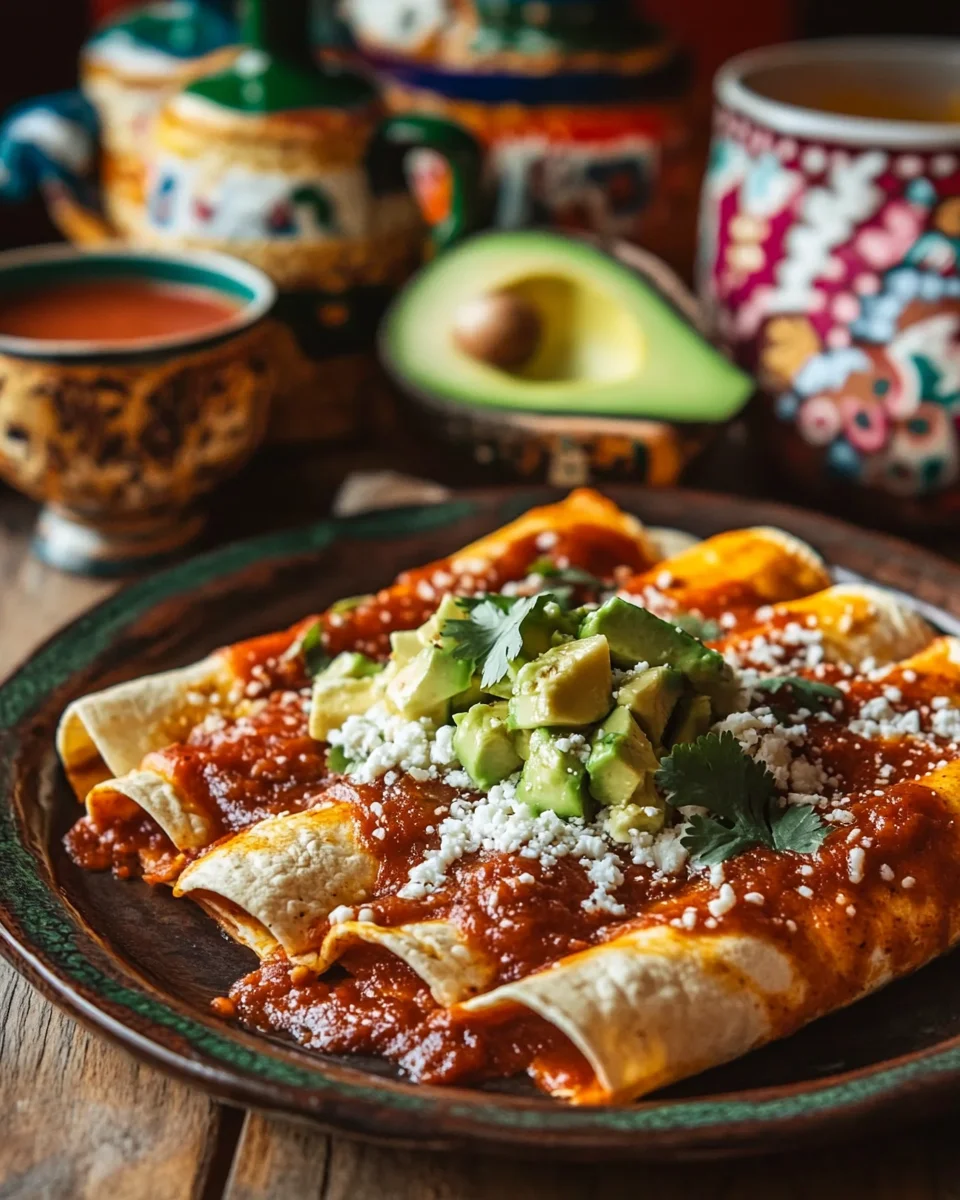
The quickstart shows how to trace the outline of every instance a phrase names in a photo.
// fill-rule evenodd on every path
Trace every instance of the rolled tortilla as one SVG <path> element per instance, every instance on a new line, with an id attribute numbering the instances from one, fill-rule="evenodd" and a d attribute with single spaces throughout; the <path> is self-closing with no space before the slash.
<path id="1" fill-rule="evenodd" d="M 859 667 L 870 659 L 878 667 L 897 662 L 919 652 L 935 639 L 935 630 L 911 607 L 884 589 L 863 584 L 833 586 L 800 599 L 774 605 L 765 620 L 736 632 L 721 643 L 720 649 L 732 652 L 746 663 L 750 660 L 750 646 L 755 638 L 774 643 L 784 639 L 786 622 L 793 621 L 804 630 L 819 630 L 824 661 Z"/>
<path id="2" fill-rule="evenodd" d="M 217 845 L 184 869 L 174 888 L 175 896 L 190 895 L 221 923 L 234 938 L 263 956 L 281 947 L 292 961 L 323 969 L 316 930 L 336 907 L 357 905 L 369 897 L 377 876 L 378 861 L 363 848 L 358 837 L 350 803 L 332 803 L 291 815 L 268 818 Z"/>
<path id="3" fill-rule="evenodd" d="M 682 553 L 662 561 L 654 568 L 632 578 L 620 588 L 623 594 L 665 616 L 672 612 L 696 612 L 706 617 L 717 618 L 728 613 L 733 619 L 762 605 L 801 597 L 829 586 L 830 578 L 826 565 L 811 547 L 799 539 L 776 529 L 756 527 L 719 534 L 698 543 Z"/>
<path id="4" fill-rule="evenodd" d="M 97 785 L 87 794 L 86 807 L 95 829 L 103 830 L 119 821 L 135 816 L 138 810 L 152 818 L 179 851 L 194 851 L 209 845 L 222 833 L 218 818 L 202 808 L 156 771 L 138 770 Z"/>
<path id="5" fill-rule="evenodd" d="M 183 738 L 215 705 L 226 698 L 235 678 L 221 655 L 214 654 L 192 665 L 128 681 L 72 702 L 63 713 L 57 729 L 56 746 L 69 780 L 81 802 L 91 788 L 102 781 L 137 770 L 146 754 Z"/>
<path id="6" fill-rule="evenodd" d="M 834 835 L 810 862 L 814 869 L 803 881 L 812 892 L 792 933 L 763 933 L 765 919 L 753 905 L 744 905 L 746 930 L 705 934 L 662 925 L 631 932 L 567 958 L 542 971 L 469 1000 L 460 1007 L 465 1014 L 495 1013 L 516 1004 L 531 1010 L 563 1033 L 589 1063 L 594 1077 L 585 1084 L 554 1087 L 555 1093 L 578 1103 L 621 1103 L 733 1058 L 795 1029 L 919 968 L 960 941 L 960 893 L 953 883 L 960 846 L 960 761 L 952 761 L 914 782 L 890 790 L 909 805 L 921 787 L 926 818 L 936 835 L 918 839 L 886 875 L 873 854 L 857 882 L 842 883 L 848 908 L 839 905 L 836 868 L 849 854 L 845 828 Z M 763 875 L 755 862 L 750 877 L 761 890 Z"/>
<path id="7" fill-rule="evenodd" d="M 442 920 L 411 923 L 395 927 L 387 927 L 368 922 L 350 921 L 334 925 L 324 940 L 320 956 L 324 971 L 352 946 L 361 943 L 380 946 L 405 962 L 429 987 L 438 1004 L 449 1006 L 481 992 L 493 981 L 497 968 L 486 955 L 468 942 L 452 923 Z"/>

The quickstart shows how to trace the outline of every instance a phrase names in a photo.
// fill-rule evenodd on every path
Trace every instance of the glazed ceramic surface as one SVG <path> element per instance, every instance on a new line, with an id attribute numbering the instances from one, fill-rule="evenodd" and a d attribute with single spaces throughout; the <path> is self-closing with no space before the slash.
<path id="1" fill-rule="evenodd" d="M 0 474 L 12 484 L 47 505 L 41 520 L 38 550 L 56 566 L 98 572 L 142 568 L 144 562 L 182 545 L 200 528 L 190 506 L 197 498 L 239 468 L 263 438 L 273 382 L 263 321 L 276 297 L 270 281 L 253 267 L 214 255 L 160 255 L 121 251 L 87 255 L 55 247 L 0 255 L 0 288 L 5 294 L 75 281 L 122 279 L 207 288 L 236 304 L 236 314 L 207 332 L 128 342 L 61 342 L 0 336 Z"/>
<path id="2" fill-rule="evenodd" d="M 541 4 L 429 1 L 398 6 L 375 0 L 350 0 L 345 9 L 359 44 L 382 78 L 389 102 L 396 110 L 445 114 L 468 127 L 490 148 L 490 173 L 495 185 L 493 223 L 502 228 L 545 225 L 635 239 L 674 262 L 683 255 L 682 239 L 690 233 L 696 174 L 689 161 L 685 97 L 688 73 L 685 59 L 670 42 L 623 3 L 571 3 L 559 0 Z M 444 167 L 426 154 L 413 167 L 418 190 L 427 205 L 444 206 L 447 183 Z"/>
<path id="3" fill-rule="evenodd" d="M 775 447 L 793 473 L 807 483 L 865 493 L 864 504 L 906 520 L 956 519 L 960 498 L 960 127 L 949 119 L 915 121 L 837 115 L 803 106 L 809 96 L 872 88 L 948 104 L 960 59 L 960 43 L 827 43 L 754 52 L 732 62 L 718 75 L 715 134 L 702 208 L 701 285 L 719 332 L 743 364 L 758 372 L 771 398 L 770 425 Z M 799 104 L 769 97 L 783 94 L 799 96 Z"/>
<path id="4" fill-rule="evenodd" d="M 57 762 L 52 740 L 57 721 L 67 702 L 99 686 L 193 661 L 219 644 L 277 628 L 346 594 L 372 591 L 409 565 L 442 556 L 555 494 L 541 488 L 463 495 L 441 505 L 332 521 L 224 548 L 133 585 L 59 634 L 0 689 L 0 943 L 20 969 L 73 1014 L 157 1065 L 231 1100 L 318 1121 L 324 1126 L 405 1144 L 597 1159 L 767 1152 L 804 1140 L 841 1137 L 885 1122 L 895 1129 L 941 1105 L 960 1084 L 960 961 L 955 954 L 794 1036 L 637 1104 L 615 1108 L 573 1108 L 546 1099 L 522 1082 L 475 1090 L 414 1087 L 379 1062 L 328 1058 L 224 1024 L 209 1015 L 208 1003 L 255 961 L 251 953 L 222 938 L 201 911 L 140 883 L 125 883 L 120 904 L 115 879 L 75 869 L 59 843 L 76 816 L 77 804 Z M 796 510 L 716 495 L 611 488 L 615 501 L 652 524 L 679 527 L 701 536 L 758 522 L 778 526 L 808 540 L 833 563 L 840 579 L 856 575 L 909 591 L 929 618 L 955 633 L 960 627 L 960 568 L 901 542 Z"/>

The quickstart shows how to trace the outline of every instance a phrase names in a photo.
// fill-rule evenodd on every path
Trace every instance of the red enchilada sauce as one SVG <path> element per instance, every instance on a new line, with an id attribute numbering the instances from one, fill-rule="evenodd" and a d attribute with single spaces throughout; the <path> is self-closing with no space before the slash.
<path id="1" fill-rule="evenodd" d="M 394 783 L 359 784 L 329 774 L 323 748 L 307 736 L 307 685 L 288 649 L 311 620 L 287 632 L 241 644 L 228 653 L 241 682 L 257 703 L 247 716 L 200 724 L 183 743 L 147 756 L 177 787 L 219 818 L 224 835 L 277 812 L 292 812 L 330 800 L 351 803 L 361 842 L 379 864 L 377 882 L 367 903 L 379 925 L 448 919 L 496 969 L 491 986 L 523 978 L 540 967 L 634 929 L 677 922 L 687 909 L 696 910 L 698 937 L 710 934 L 708 902 L 718 893 L 703 877 L 659 876 L 624 857 L 617 899 L 628 910 L 625 918 L 581 907 L 592 888 L 578 862 L 562 857 L 551 868 L 517 854 L 468 854 L 449 867 L 445 884 L 417 900 L 396 895 L 412 867 L 440 842 L 437 827 L 456 792 L 441 782 L 417 783 L 403 775 Z M 217 1012 L 325 1052 L 375 1054 L 394 1060 L 414 1078 L 433 1083 L 462 1083 L 528 1071 L 542 1084 L 582 1092 L 593 1076 L 581 1053 L 548 1022 L 517 1006 L 475 1015 L 438 1006 L 423 981 L 399 958 L 373 946 L 350 949 L 323 980 L 279 954 L 242 979 L 214 1007 Z M 850 998 L 869 983 L 870 955 L 850 941 L 863 936 L 850 922 L 847 904 L 884 916 L 884 897 L 874 885 L 862 898 L 849 880 L 848 824 L 838 825 L 821 849 L 815 876 L 807 875 L 808 857 L 757 848 L 725 863 L 726 879 L 739 895 L 762 894 L 764 904 L 740 903 L 715 926 L 721 935 L 746 931 L 782 945 L 810 985 L 805 1012 L 770 1016 L 778 1035 Z M 804 753 L 832 774 L 859 835 L 872 839 L 871 861 L 889 864 L 895 883 L 912 877 L 918 900 L 936 898 L 941 912 L 958 903 L 960 836 L 953 816 L 933 790 L 911 781 L 957 753 L 941 745 L 873 741 L 850 731 L 841 720 L 809 723 Z M 332 649 L 382 647 L 386 631 L 418 625 L 438 603 L 421 586 L 470 589 L 438 564 L 401 576 L 401 586 L 343 613 L 340 621 L 322 618 Z M 151 822 L 98 833 L 81 820 L 67 844 L 81 865 L 131 872 L 130 856 L 138 851 L 160 879 L 168 854 Z M 901 690 L 903 707 L 923 709 L 938 692 L 938 680 L 906 681 L 895 672 L 881 683 L 852 679 L 842 706 L 848 718 L 892 681 Z M 917 966 L 916 929 L 899 932 L 895 923 L 881 931 L 893 973 Z M 925 933 L 928 954 L 946 949 L 951 936 L 945 920 Z M 844 971 L 824 970 L 825 945 L 836 949 Z M 509 569 L 520 578 L 531 560 L 529 545 Z M 816 669 L 816 677 L 841 681 L 838 668 Z M 501 585 L 500 581 L 477 580 L 477 591 Z M 882 789 L 876 787 L 879 769 L 890 770 Z M 373 805 L 390 812 L 386 822 Z"/>
<path id="2" fill-rule="evenodd" d="M 241 305 L 210 289 L 159 284 L 143 279 L 119 278 L 63 282 L 47 287 L 0 295 L 0 335 L 44 341 L 74 340 L 100 342 L 121 342 L 205 332 L 224 324 L 239 311 Z"/>

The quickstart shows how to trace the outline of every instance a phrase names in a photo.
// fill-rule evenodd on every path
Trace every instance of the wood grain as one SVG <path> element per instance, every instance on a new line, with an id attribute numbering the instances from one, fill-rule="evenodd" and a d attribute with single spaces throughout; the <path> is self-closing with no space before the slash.
<path id="1" fill-rule="evenodd" d="M 4 1114 L 0 1144 L 0 1197 L 28 1200 L 97 1200 L 108 1195 L 113 1200 L 192 1200 L 202 1195 L 220 1121 L 220 1107 L 204 1095 L 168 1079 L 80 1028 L 41 997 L 7 965 L 0 960 L 0 1114 Z M 27 555 L 27 526 L 14 520 L 0 536 L 0 675 L 5 675 L 56 628 L 114 589 L 113 585 L 66 576 L 45 567 Z"/>

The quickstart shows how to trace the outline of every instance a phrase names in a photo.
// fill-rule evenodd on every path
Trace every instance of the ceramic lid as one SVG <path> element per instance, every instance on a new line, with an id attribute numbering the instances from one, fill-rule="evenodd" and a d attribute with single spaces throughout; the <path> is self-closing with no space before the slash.
<path id="1" fill-rule="evenodd" d="M 88 61 L 99 62 L 129 73 L 153 76 L 178 73 L 185 64 L 237 43 L 238 27 L 228 14 L 229 5 L 218 6 L 213 0 L 168 0 L 134 8 L 101 28 L 85 46 L 84 55 Z"/>

